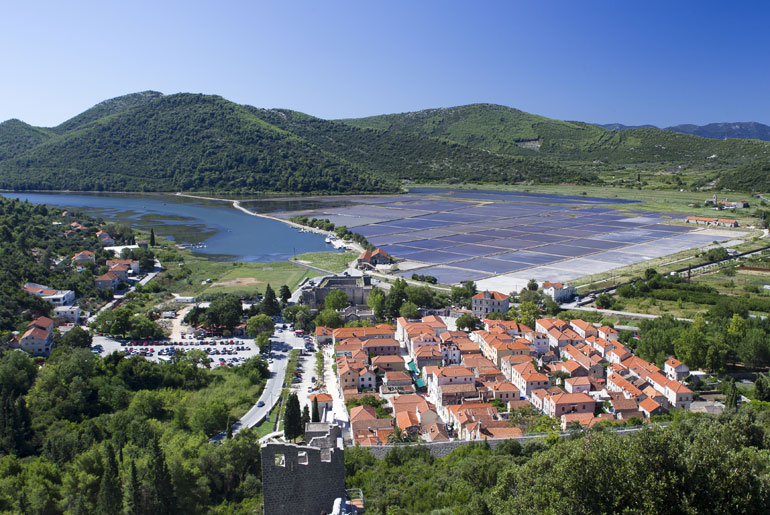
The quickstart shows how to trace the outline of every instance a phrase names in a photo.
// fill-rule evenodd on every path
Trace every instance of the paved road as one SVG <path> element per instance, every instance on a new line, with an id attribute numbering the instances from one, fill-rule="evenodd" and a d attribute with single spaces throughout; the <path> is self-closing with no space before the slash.
<path id="1" fill-rule="evenodd" d="M 270 376 L 258 401 L 241 419 L 233 424 L 233 430 L 234 434 L 244 427 L 252 427 L 256 425 L 269 415 L 270 411 L 275 405 L 280 397 L 285 375 L 290 349 L 304 349 L 304 339 L 295 336 L 292 331 L 280 331 L 276 329 L 275 335 L 271 339 L 279 343 L 273 345 L 274 362 L 269 366 Z M 265 406 L 257 406 L 260 400 Z M 217 435 L 214 440 L 223 435 Z"/>

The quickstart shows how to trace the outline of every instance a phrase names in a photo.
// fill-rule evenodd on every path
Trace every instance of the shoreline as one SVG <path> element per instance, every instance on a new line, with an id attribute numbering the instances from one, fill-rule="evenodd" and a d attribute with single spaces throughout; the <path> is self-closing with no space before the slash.
<path id="1" fill-rule="evenodd" d="M 248 215 L 267 219 L 275 221 L 281 222 L 291 227 L 326 236 L 337 238 L 337 235 L 333 232 L 311 227 L 304 226 L 288 220 L 266 214 L 259 213 L 249 210 L 241 205 L 241 200 L 222 199 L 220 198 L 199 196 L 177 192 L 175 196 L 202 200 L 226 202 L 231 204 L 232 207 Z M 358 244 L 350 241 L 349 245 L 357 252 L 364 252 L 363 248 Z"/>

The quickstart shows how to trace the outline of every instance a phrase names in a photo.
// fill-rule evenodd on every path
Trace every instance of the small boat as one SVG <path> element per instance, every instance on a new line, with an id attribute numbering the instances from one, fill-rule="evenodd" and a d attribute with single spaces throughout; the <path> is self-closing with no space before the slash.
<path id="1" fill-rule="evenodd" d="M 332 240 L 328 237 L 326 238 L 325 239 L 325 243 L 330 244 L 328 243 L 332 243 Z"/>

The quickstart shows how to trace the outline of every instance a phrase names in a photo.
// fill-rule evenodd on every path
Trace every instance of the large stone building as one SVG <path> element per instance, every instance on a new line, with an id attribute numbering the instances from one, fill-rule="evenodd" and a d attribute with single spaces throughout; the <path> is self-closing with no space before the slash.
<path id="1" fill-rule="evenodd" d="M 366 307 L 366 300 L 373 287 L 371 283 L 371 279 L 367 276 L 358 277 L 336 276 L 328 276 L 320 279 L 312 280 L 302 287 L 301 292 L 301 301 L 312 310 L 318 310 L 323 309 L 325 299 L 332 291 L 341 290 L 345 292 L 351 305 L 356 306 L 362 306 Z"/>
<path id="2" fill-rule="evenodd" d="M 309 441 L 308 445 L 300 445 L 276 442 L 265 443 L 261 446 L 263 498 L 264 513 L 274 515 L 317 515 L 324 512 L 331 513 L 336 499 L 346 499 L 344 451 L 341 429 L 335 425 L 312 423 L 307 426 L 305 436 Z"/>
<path id="3" fill-rule="evenodd" d="M 472 301 L 472 314 L 482 319 L 491 313 L 507 313 L 509 309 L 509 296 L 500 292 L 492 291 L 482 291 L 473 296 Z"/>

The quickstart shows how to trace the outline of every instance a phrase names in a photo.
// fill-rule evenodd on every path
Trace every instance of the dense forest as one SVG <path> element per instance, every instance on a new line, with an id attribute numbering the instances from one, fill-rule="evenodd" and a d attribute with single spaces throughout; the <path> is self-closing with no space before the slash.
<path id="1" fill-rule="evenodd" d="M 82 114 L 80 122 L 65 122 L 62 129 L 52 129 L 56 134 L 38 145 L 0 161 L 0 187 L 12 189 L 70 189 L 92 191 L 164 191 L 187 190 L 241 192 L 273 191 L 308 192 L 348 192 L 395 191 L 392 184 L 267 123 L 256 118 L 243 107 L 214 96 L 180 94 L 161 97 L 146 95 L 144 100 L 110 114 L 110 109 L 100 107 L 98 115 Z M 110 105 L 124 105 L 114 100 Z"/>
<path id="2" fill-rule="evenodd" d="M 680 167 L 722 173 L 744 165 L 766 162 L 770 154 L 770 143 L 753 140 L 714 140 L 650 127 L 613 132 L 589 123 L 554 120 L 498 105 L 480 104 L 331 122 L 285 109 L 262 109 L 236 104 L 217 96 L 190 94 L 165 95 L 150 91 L 120 97 L 103 102 L 54 128 L 37 128 L 15 119 L 0 123 L 0 189 L 67 189 L 91 191 L 201 191 L 239 193 L 281 192 L 320 193 L 396 192 L 400 181 L 469 183 L 599 183 L 596 171 L 628 167 Z M 725 187 L 747 189 L 761 184 L 738 179 L 723 182 Z"/>
<path id="3" fill-rule="evenodd" d="M 0 355 L 0 512 L 42 514 L 66 513 L 157 514 L 184 513 L 253 513 L 261 507 L 260 456 L 257 436 L 248 429 L 218 445 L 210 443 L 209 437 L 225 428 L 257 398 L 267 375 L 267 365 L 257 356 L 241 366 L 210 371 L 198 366 L 206 353 L 193 350 L 166 363 L 153 363 L 139 356 L 126 359 L 121 352 L 102 359 L 87 349 L 59 344 L 40 370 L 24 352 L 10 351 Z"/>

